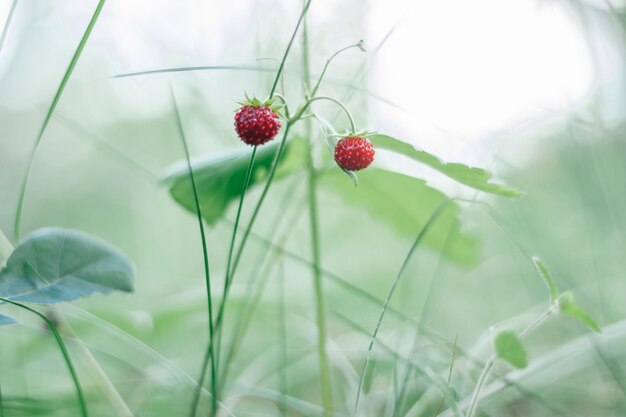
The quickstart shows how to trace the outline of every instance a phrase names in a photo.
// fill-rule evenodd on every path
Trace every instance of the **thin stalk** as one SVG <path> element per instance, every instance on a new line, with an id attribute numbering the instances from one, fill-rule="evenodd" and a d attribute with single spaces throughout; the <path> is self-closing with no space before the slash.
<path id="1" fill-rule="evenodd" d="M 345 113 L 349 121 L 351 129 L 351 133 L 355 133 L 356 131 L 355 123 L 351 113 L 345 105 L 338 100 L 331 97 L 323 96 L 315 97 L 309 99 L 303 107 L 294 115 L 294 119 L 301 118 L 304 112 L 314 101 L 323 100 L 327 100 L 332 102 L 338 105 Z"/>
<path id="2" fill-rule="evenodd" d="M 280 65 L 277 72 L 277 75 L 270 91 L 269 98 L 272 98 L 276 90 L 281 75 L 284 68 L 285 62 L 296 36 L 300 26 L 302 23 L 307 13 L 311 3 L 311 0 L 307 0 L 303 8 L 296 26 L 293 32 L 287 47 L 284 54 Z"/>
<path id="3" fill-rule="evenodd" d="M 452 374 L 455 362 L 456 356 L 457 336 L 454 341 L 454 345 L 453 349 L 449 372 L 447 378 L 447 382 L 450 386 Z M 442 395 L 442 398 L 438 407 L 433 417 L 437 417 L 440 413 L 442 409 L 445 402 L 445 399 Z"/>
<path id="4" fill-rule="evenodd" d="M 224 296 L 223 299 L 226 299 L 225 295 L 229 286 L 229 282 L 231 277 L 230 272 L 235 243 L 245 197 L 251 178 L 255 159 L 258 147 L 254 146 L 247 169 L 243 187 L 240 197 L 231 239 L 226 266 L 226 275 L 225 275 L 223 292 Z M 217 330 L 216 338 L 217 336 L 216 351 L 216 362 L 218 365 L 221 351 L 221 328 Z M 219 371 L 217 369 L 215 373 L 219 375 Z"/>
<path id="5" fill-rule="evenodd" d="M 269 172 L 267 181 L 247 226 L 233 262 L 229 284 L 223 296 L 223 301 L 220 305 L 215 323 L 215 329 L 218 329 L 222 325 L 225 307 L 225 301 L 228 295 L 228 291 L 230 290 L 234 276 L 242 256 L 243 250 L 248 239 L 253 226 L 260 211 L 260 209 L 266 197 L 275 175 L 279 161 L 284 151 L 285 145 L 292 125 L 289 121 L 286 126 L 278 149 L 275 155 Z"/>
<path id="6" fill-rule="evenodd" d="M 318 357 L 320 368 L 322 399 L 325 417 L 331 417 L 333 410 L 332 391 L 330 369 L 326 348 L 327 338 L 324 298 L 324 294 L 320 269 L 321 260 L 320 247 L 318 205 L 316 192 L 317 186 L 317 174 L 313 162 L 313 139 L 311 119 L 306 118 L 305 123 L 305 137 L 309 137 L 307 157 L 308 191 L 311 244 L 312 258 L 312 268 L 316 313 L 316 323 L 318 328 L 317 343 Z M 303 86 L 306 94 L 309 87 L 308 82 L 310 75 L 308 36 L 307 23 L 305 18 L 303 26 L 303 56 L 304 78 Z M 354 123 L 350 115 L 351 124 L 354 131 Z M 309 104 L 314 100 L 310 99 Z"/>
<path id="7" fill-rule="evenodd" d="M 84 33 L 65 73 L 58 88 L 44 120 L 40 128 L 39 132 L 27 161 L 27 166 L 20 189 L 14 223 L 14 236 L 17 241 L 20 241 L 21 231 L 21 222 L 24 200 L 30 174 L 33 163 L 38 147 L 60 99 L 84 48 L 95 25 L 106 0 L 100 0 Z"/>
<path id="8" fill-rule="evenodd" d="M 79 351 L 82 355 L 87 365 L 91 368 L 92 374 L 99 386 L 101 390 L 118 416 L 123 417 L 133 417 L 134 415 L 122 397 L 104 371 L 87 346 L 82 341 L 66 321 L 62 321 L 62 328 L 65 334 L 70 336 L 74 340 Z"/>
<path id="9" fill-rule="evenodd" d="M 278 255 L 282 255 L 282 251 L 277 248 L 284 244 L 295 228 L 294 227 L 300 216 L 301 210 L 297 209 L 293 211 L 293 216 L 289 219 L 286 215 L 294 199 L 296 192 L 296 187 L 300 185 L 300 178 L 296 177 L 285 193 L 279 205 L 282 208 L 275 218 L 270 228 L 272 232 L 268 239 L 273 242 L 275 237 L 281 228 L 281 223 L 286 222 L 286 226 L 285 230 L 277 240 L 275 246 L 268 245 L 259 255 L 257 260 L 252 264 L 262 266 L 252 272 L 248 281 L 252 282 L 259 278 L 255 291 L 250 291 L 245 302 L 247 309 L 241 309 L 235 322 L 237 326 L 235 330 L 232 342 L 224 362 L 224 370 L 220 377 L 222 381 L 226 381 L 230 370 L 230 365 L 238 350 L 242 340 L 247 331 L 257 305 L 260 300 L 265 285 L 272 272 L 273 262 Z"/>
<path id="10" fill-rule="evenodd" d="M 287 415 L 287 408 L 285 401 L 288 394 L 287 364 L 288 360 L 287 355 L 287 345 L 286 306 L 285 281 L 284 260 L 281 256 L 279 271 L 279 322 L 279 361 L 281 363 L 280 382 L 280 388 L 283 398 L 279 407 L 282 415 L 286 417 Z"/>
<path id="11" fill-rule="evenodd" d="M 4 298 L 0 298 L 0 301 L 13 305 L 28 311 L 38 316 L 46 323 L 53 335 L 70 373 L 74 384 L 82 417 L 88 417 L 88 414 L 86 402 L 84 395 L 79 379 L 64 342 L 54 323 L 47 316 L 42 313 L 23 304 Z"/>
<path id="12" fill-rule="evenodd" d="M 211 362 L 211 379 L 212 415 L 216 416 L 217 410 L 217 397 L 216 393 L 217 389 L 216 367 L 212 351 L 214 335 L 212 297 L 210 272 L 204 224 L 193 169 L 191 164 L 190 155 L 173 89 L 170 84 L 170 91 L 175 113 L 178 132 L 183 146 L 193 193 L 196 210 L 197 219 L 200 232 L 202 246 L 207 300 L 208 316 L 209 346 Z M 200 388 L 194 392 L 190 415 L 195 416 L 201 390 Z M 198 387 L 201 387 L 202 382 L 198 381 Z M 202 371 L 204 378 L 205 366 Z"/>
<path id="13" fill-rule="evenodd" d="M 480 375 L 478 380 L 469 405 L 467 413 L 467 417 L 473 417 L 477 409 L 477 406 L 479 401 L 479 397 L 489 372 L 495 363 L 496 357 L 492 356 L 486 363 Z"/>
<path id="14" fill-rule="evenodd" d="M 0 385 L 0 417 L 4 417 L 5 415 L 4 411 L 3 398 L 1 387 L 1 383 Z"/>
<path id="15" fill-rule="evenodd" d="M 213 329 L 218 332 L 223 323 L 226 302 L 231 285 L 244 248 L 262 204 L 272 183 L 278 164 L 282 155 L 289 132 L 292 124 L 288 122 L 285 129 L 279 148 L 273 160 L 268 179 L 246 229 L 234 260 L 232 269 L 230 274 L 231 278 L 225 292 L 221 303 L 219 306 L 217 315 Z M 206 349 L 201 370 L 201 374 L 198 380 L 199 388 L 197 388 L 197 393 L 194 397 L 199 395 L 206 373 L 206 369 L 209 359 L 213 357 L 213 349 L 214 339 L 211 339 Z M 197 399 L 195 403 L 197 407 Z"/>
<path id="16" fill-rule="evenodd" d="M 0 51 L 3 48 L 7 33 L 13 18 L 15 10 L 17 6 L 18 2 L 18 0 L 13 0 L 12 4 L 10 9 L 1 34 L 0 37 Z"/>
<path id="17" fill-rule="evenodd" d="M 323 69 L 315 86 L 311 92 L 311 97 L 314 97 L 317 93 L 320 87 L 322 81 L 325 75 L 330 64 L 334 58 L 343 52 L 350 49 L 354 48 L 358 48 L 364 51 L 363 42 L 359 41 L 358 43 L 350 45 L 340 49 L 328 58 Z M 305 71 L 307 83 L 310 78 L 310 71 L 306 67 Z"/>
<path id="18" fill-rule="evenodd" d="M 470 404 L 468 408 L 467 417 L 473 417 L 476 412 L 480 398 L 480 394 L 485 383 L 489 372 L 493 366 L 497 358 L 496 356 L 492 356 L 486 363 L 480 375 L 470 401 Z M 551 305 L 549 309 L 540 316 L 534 321 L 524 330 L 520 334 L 520 338 L 528 334 L 544 322 L 557 310 L 559 305 L 557 301 Z"/>
<path id="19" fill-rule="evenodd" d="M 377 337 L 378 332 L 382 323 L 385 314 L 389 306 L 392 297 L 403 273 L 419 244 L 434 222 L 447 206 L 450 202 L 450 200 L 446 199 L 438 206 L 418 234 L 402 264 L 400 269 L 389 291 L 370 341 L 357 390 L 354 410 L 357 412 L 361 391 L 365 376 L 370 355 Z"/>

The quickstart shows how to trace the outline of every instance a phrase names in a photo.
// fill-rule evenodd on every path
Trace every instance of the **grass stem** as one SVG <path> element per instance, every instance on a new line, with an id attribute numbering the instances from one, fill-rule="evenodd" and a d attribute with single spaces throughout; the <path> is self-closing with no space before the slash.
<path id="1" fill-rule="evenodd" d="M 88 412 L 84 393 L 74 366 L 64 342 L 53 321 L 49 319 L 46 315 L 21 303 L 5 298 L 0 298 L 0 301 L 13 305 L 28 311 L 40 317 L 47 325 L 53 335 L 69 371 L 75 387 L 80 411 L 82 417 L 88 417 Z"/>

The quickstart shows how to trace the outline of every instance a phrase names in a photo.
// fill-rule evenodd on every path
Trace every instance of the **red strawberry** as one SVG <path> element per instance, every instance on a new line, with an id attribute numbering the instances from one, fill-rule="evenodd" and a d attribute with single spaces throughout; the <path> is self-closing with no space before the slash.
<path id="1" fill-rule="evenodd" d="M 355 136 L 348 136 L 339 140 L 335 148 L 334 157 L 336 162 L 342 169 L 350 171 L 357 171 L 367 168 L 373 161 L 375 152 L 370 141 L 366 138 Z"/>
<path id="2" fill-rule="evenodd" d="M 261 145 L 273 139 L 276 135 L 281 125 L 278 114 L 272 110 L 269 106 L 261 105 L 246 105 L 241 107 L 235 115 L 235 126 L 237 134 L 242 141 L 247 144 L 252 146 Z"/>

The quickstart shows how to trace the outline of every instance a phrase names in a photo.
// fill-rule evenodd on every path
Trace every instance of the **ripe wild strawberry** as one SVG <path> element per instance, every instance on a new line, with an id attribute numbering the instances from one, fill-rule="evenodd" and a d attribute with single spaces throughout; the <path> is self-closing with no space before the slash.
<path id="1" fill-rule="evenodd" d="M 246 101 L 239 103 L 243 106 L 235 113 L 234 124 L 237 134 L 242 141 L 247 144 L 253 146 L 261 145 L 273 139 L 281 126 L 277 112 L 278 108 L 272 106 L 272 101 L 268 100 L 263 103 L 256 98 L 250 99 L 246 96 Z"/>
<path id="2" fill-rule="evenodd" d="M 370 141 L 364 137 L 352 136 L 348 136 L 339 140 L 335 148 L 334 157 L 336 162 L 342 169 L 350 171 L 357 171 L 367 168 L 373 161 L 375 152 Z"/>

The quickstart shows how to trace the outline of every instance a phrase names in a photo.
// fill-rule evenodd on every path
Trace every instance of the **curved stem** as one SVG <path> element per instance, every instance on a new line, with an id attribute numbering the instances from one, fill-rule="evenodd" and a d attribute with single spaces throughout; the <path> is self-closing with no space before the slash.
<path id="1" fill-rule="evenodd" d="M 481 391 L 486 381 L 488 375 L 495 362 L 496 358 L 495 356 L 488 360 L 481 372 L 471 399 L 469 407 L 467 413 L 467 417 L 473 417 L 476 411 Z"/>
<path id="2" fill-rule="evenodd" d="M 356 128 L 354 120 L 350 112 L 346 106 L 338 100 L 331 97 L 325 96 L 321 96 L 317 97 L 314 97 L 308 100 L 299 112 L 294 115 L 294 119 L 298 118 L 299 119 L 307 108 L 309 107 L 309 105 L 315 101 L 321 100 L 325 100 L 330 101 L 338 105 L 345 113 L 349 121 L 350 125 L 351 133 L 356 133 Z"/>
<path id="3" fill-rule="evenodd" d="M 354 48 L 358 48 L 363 50 L 363 42 L 359 41 L 358 43 L 350 45 L 340 49 L 328 58 L 323 69 L 315 86 L 311 93 L 311 97 L 315 97 L 316 94 L 319 88 L 327 70 L 330 64 L 334 58 L 343 52 L 350 49 Z"/>
<path id="4" fill-rule="evenodd" d="M 65 361 L 75 386 L 76 391 L 82 417 L 88 417 L 88 414 L 85 397 L 77 374 L 62 338 L 55 325 L 47 316 L 42 313 L 23 304 L 4 298 L 0 297 L 0 301 L 13 305 L 26 310 L 40 317 L 46 324 L 52 333 Z"/>
<path id="5" fill-rule="evenodd" d="M 216 369 L 214 357 L 212 353 L 214 334 L 212 304 L 212 297 L 210 273 L 206 239 L 201 209 L 193 170 L 190 159 L 190 155 L 181 120 L 173 89 L 170 84 L 170 90 L 175 112 L 178 131 L 183 146 L 193 193 L 196 212 L 201 238 L 203 254 L 208 314 L 208 326 L 211 350 L 210 355 L 211 359 L 212 399 L 212 405 L 213 415 L 216 415 L 217 409 L 217 395 L 216 397 L 217 386 Z M 198 385 L 193 397 L 190 415 L 195 416 L 201 388 L 201 380 Z M 201 371 L 204 373 L 206 367 Z"/>

